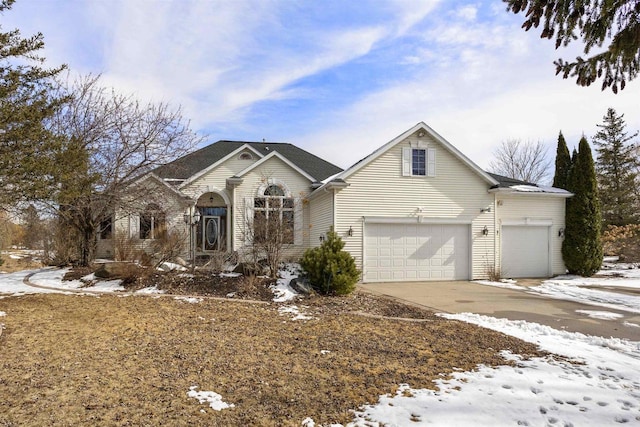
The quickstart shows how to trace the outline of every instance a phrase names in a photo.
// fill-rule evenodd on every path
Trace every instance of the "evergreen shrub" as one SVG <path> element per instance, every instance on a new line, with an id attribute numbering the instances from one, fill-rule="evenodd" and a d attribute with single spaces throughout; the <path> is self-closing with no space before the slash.
<path id="1" fill-rule="evenodd" d="M 360 272 L 356 267 L 355 261 L 351 255 L 347 252 L 342 250 L 345 244 L 336 232 L 332 230 L 327 233 L 327 237 L 319 247 L 308 249 L 303 255 L 300 264 L 305 271 L 310 282 L 314 289 L 321 294 L 330 295 L 346 295 L 352 293 L 360 277 Z"/>

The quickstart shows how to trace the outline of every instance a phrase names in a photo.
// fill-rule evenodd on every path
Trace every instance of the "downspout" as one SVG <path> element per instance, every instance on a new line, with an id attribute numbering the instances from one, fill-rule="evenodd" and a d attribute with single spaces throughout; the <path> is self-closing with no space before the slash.
<path id="1" fill-rule="evenodd" d="M 336 206 L 337 192 L 335 188 L 333 189 L 332 206 L 332 215 L 333 231 L 337 233 L 337 219 Z"/>
<path id="2" fill-rule="evenodd" d="M 500 253 L 497 251 L 499 239 L 499 235 L 497 215 L 498 214 L 497 207 L 498 209 L 497 199 L 497 195 L 498 194 L 494 193 L 494 202 L 493 200 L 494 208 L 493 210 L 494 214 L 494 219 L 493 217 L 494 223 L 494 244 L 493 248 L 494 260 L 494 271 L 498 273 L 498 258 L 501 253 L 501 247 L 500 249 Z"/>

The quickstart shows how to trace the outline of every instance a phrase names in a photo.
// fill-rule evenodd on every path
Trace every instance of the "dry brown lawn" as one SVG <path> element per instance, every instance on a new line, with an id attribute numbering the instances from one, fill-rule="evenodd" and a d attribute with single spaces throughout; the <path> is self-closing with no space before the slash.
<path id="1" fill-rule="evenodd" d="M 479 364 L 505 364 L 498 352 L 504 348 L 520 354 L 538 354 L 534 346 L 510 337 L 463 323 L 439 318 L 431 313 L 360 293 L 344 298 L 313 298 L 298 302 L 314 320 L 293 321 L 290 316 L 278 314 L 278 304 L 257 304 L 209 299 L 193 304 L 167 297 L 33 295 L 0 299 L 0 310 L 7 313 L 0 320 L 5 326 L 0 339 L 0 426 L 115 425 L 300 426 L 303 419 L 311 416 L 318 425 L 352 420 L 351 410 L 377 401 L 379 395 L 394 392 L 399 383 L 432 389 L 432 381 L 457 369 L 470 370 Z M 216 412 L 186 394 L 196 384 L 201 391 L 215 391 L 235 407 Z M 424 318 L 423 323 L 362 316 L 353 311 Z"/>
<path id="2" fill-rule="evenodd" d="M 0 253 L 0 257 L 3 261 L 2 265 L 0 265 L 0 271 L 7 272 L 9 273 L 28 269 L 32 269 L 39 268 L 43 266 L 42 262 L 37 259 L 37 257 L 32 257 L 25 254 L 21 251 L 3 251 Z M 12 253 L 15 252 L 23 256 L 23 258 L 17 259 L 11 257 L 9 253 Z"/>

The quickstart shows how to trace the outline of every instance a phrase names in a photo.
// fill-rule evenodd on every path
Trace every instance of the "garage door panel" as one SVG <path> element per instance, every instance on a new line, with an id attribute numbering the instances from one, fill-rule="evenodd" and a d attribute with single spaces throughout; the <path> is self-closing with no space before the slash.
<path id="1" fill-rule="evenodd" d="M 549 256 L 550 252 L 549 243 L 549 226 L 502 226 L 502 275 L 506 277 L 547 277 L 549 274 Z"/>
<path id="2" fill-rule="evenodd" d="M 469 278 L 469 225 L 437 225 L 421 224 L 417 225 L 395 224 L 365 224 L 365 253 L 364 280 L 370 282 L 395 280 L 399 281 L 410 280 L 463 280 Z"/>

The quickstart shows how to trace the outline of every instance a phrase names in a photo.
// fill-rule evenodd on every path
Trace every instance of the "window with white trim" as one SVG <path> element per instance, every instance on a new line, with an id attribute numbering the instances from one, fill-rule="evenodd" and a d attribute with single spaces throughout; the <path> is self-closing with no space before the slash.
<path id="1" fill-rule="evenodd" d="M 417 149 L 413 148 L 412 151 L 412 175 L 417 176 L 426 176 L 426 149 Z"/>
<path id="2" fill-rule="evenodd" d="M 403 147 L 402 152 L 402 176 L 419 176 L 434 177 L 436 174 L 436 152 L 435 148 L 418 146 L 417 148 L 413 147 Z"/>
<path id="3" fill-rule="evenodd" d="M 153 203 L 148 205 L 144 211 L 140 213 L 139 230 L 139 239 L 157 239 L 162 238 L 166 230 L 166 215 L 157 204 Z"/>
<path id="4" fill-rule="evenodd" d="M 253 217 L 254 239 L 257 241 L 264 241 L 267 239 L 281 239 L 281 243 L 290 244 L 294 244 L 294 220 L 295 216 L 294 211 L 294 199 L 286 196 L 285 191 L 278 185 L 272 184 L 265 189 L 262 196 L 254 198 L 254 212 Z"/>

